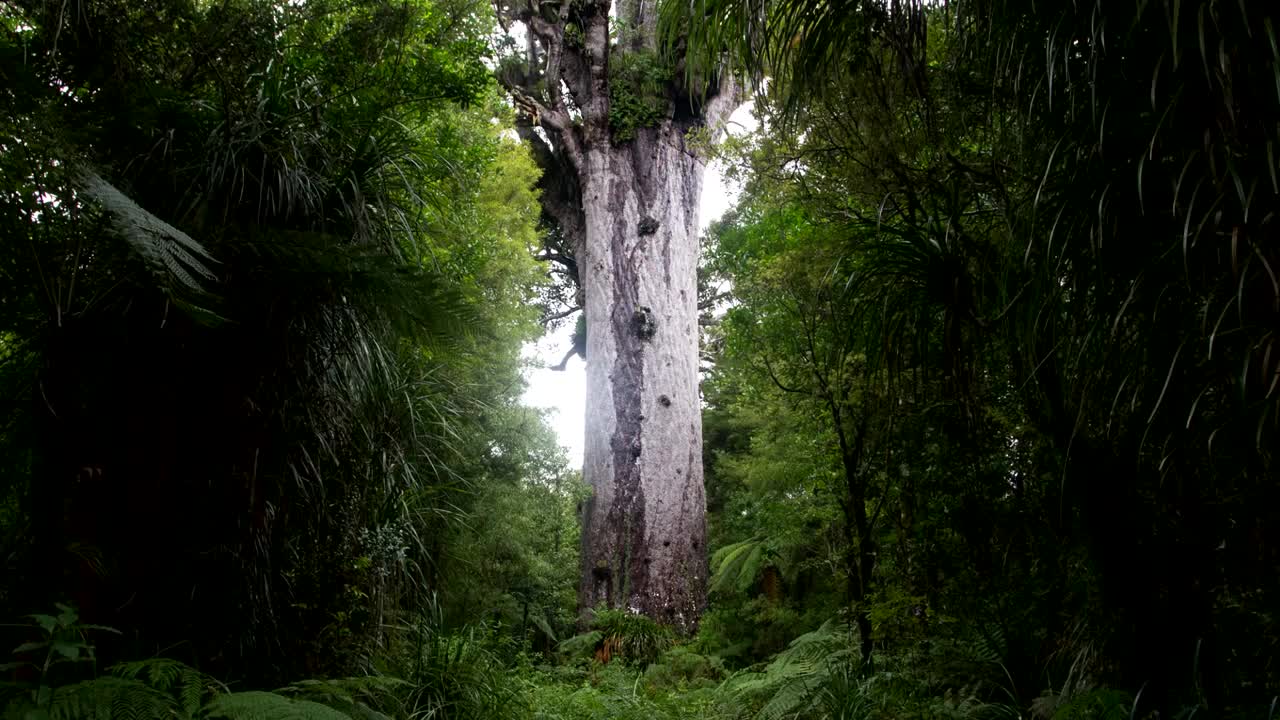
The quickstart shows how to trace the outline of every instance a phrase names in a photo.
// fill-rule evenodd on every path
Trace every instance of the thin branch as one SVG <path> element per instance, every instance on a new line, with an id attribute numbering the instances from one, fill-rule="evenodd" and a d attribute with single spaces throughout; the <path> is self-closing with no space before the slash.
<path id="1" fill-rule="evenodd" d="M 550 367 L 551 370 L 561 372 L 566 370 L 569 361 L 578 351 L 577 347 L 571 347 L 566 353 L 562 360 L 559 364 Z"/>
<path id="2" fill-rule="evenodd" d="M 809 391 L 802 389 L 789 387 L 781 382 L 775 373 L 767 356 L 762 356 L 763 363 L 772 382 L 782 391 L 788 393 L 811 395 Z"/>
<path id="3" fill-rule="evenodd" d="M 582 308 L 578 306 L 574 306 L 565 310 L 544 316 L 541 323 L 545 325 L 570 316 L 582 310 Z"/>
<path id="4" fill-rule="evenodd" d="M 535 256 L 534 259 L 538 261 L 544 261 L 555 262 L 566 265 L 576 265 L 576 259 L 562 253 L 554 252 L 548 249 L 543 253 Z"/>
<path id="5" fill-rule="evenodd" d="M 572 127 L 572 121 L 567 112 L 560 108 L 555 107 L 555 102 L 550 107 L 539 102 L 536 98 L 524 92 L 524 88 L 513 86 L 509 86 L 507 91 L 511 94 L 516 107 L 529 117 L 533 125 L 539 125 L 549 130 L 553 130 L 564 133 Z"/>

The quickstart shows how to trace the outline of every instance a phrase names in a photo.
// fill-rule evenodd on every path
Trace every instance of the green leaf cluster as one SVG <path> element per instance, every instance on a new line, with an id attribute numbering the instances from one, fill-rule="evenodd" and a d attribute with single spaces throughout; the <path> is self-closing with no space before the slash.
<path id="1" fill-rule="evenodd" d="M 635 139 L 638 129 L 656 126 L 669 116 L 669 105 L 667 90 L 673 71 L 658 54 L 647 50 L 626 50 L 616 49 L 611 52 L 609 67 L 609 121 L 613 142 L 620 143 Z"/>

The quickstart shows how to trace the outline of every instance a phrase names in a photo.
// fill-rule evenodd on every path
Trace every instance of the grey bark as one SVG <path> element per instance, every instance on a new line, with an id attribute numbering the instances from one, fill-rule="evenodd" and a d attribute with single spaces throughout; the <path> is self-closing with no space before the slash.
<path id="1" fill-rule="evenodd" d="M 536 156 L 550 177 L 543 177 L 544 218 L 566 240 L 583 293 L 587 333 L 587 395 L 584 476 L 594 493 L 584 507 L 580 607 L 584 621 L 598 604 L 641 613 L 685 631 L 695 629 L 705 602 L 707 571 L 698 362 L 699 339 L 696 278 L 698 259 L 698 211 L 704 163 L 684 141 L 689 130 L 704 125 L 718 128 L 737 100 L 736 87 L 728 80 L 688 93 L 675 81 L 667 88 L 668 116 L 655 127 L 639 128 L 634 139 L 615 143 L 609 128 L 609 0 L 559 3 L 553 18 L 546 3 L 520 2 L 498 9 L 526 24 L 539 49 L 528 54 L 531 82 L 510 88 L 528 126 L 541 125 L 552 142 L 533 141 Z M 622 0 L 617 12 L 630 30 L 617 52 L 654 51 L 657 13 L 655 0 Z M 581 30 L 580 40 L 565 42 L 565 27 L 570 24 Z M 537 136 L 528 128 L 521 134 L 532 140 Z"/>
<path id="2" fill-rule="evenodd" d="M 587 321 L 587 403 L 584 475 L 594 492 L 584 515 L 580 607 L 624 607 L 686 629 L 695 626 L 704 602 L 706 575 L 704 499 L 697 358 L 698 336 L 696 300 L 697 210 L 701 181 L 699 162 L 683 150 L 683 138 L 668 129 L 643 130 L 634 142 L 588 155 L 584 199 L 587 232 L 585 285 Z"/>

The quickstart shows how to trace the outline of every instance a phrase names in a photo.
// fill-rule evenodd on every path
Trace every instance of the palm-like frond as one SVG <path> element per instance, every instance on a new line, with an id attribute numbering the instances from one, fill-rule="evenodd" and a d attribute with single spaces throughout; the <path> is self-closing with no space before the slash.
<path id="1" fill-rule="evenodd" d="M 750 588 L 772 557 L 766 539 L 757 537 L 723 546 L 712 555 L 711 563 L 713 571 L 709 591 L 713 593 L 721 593 L 731 590 L 742 592 Z"/>
<path id="2" fill-rule="evenodd" d="M 660 31 L 668 48 L 679 48 L 687 53 L 685 67 L 690 76 L 721 70 L 746 74 L 758 84 L 767 77 L 776 91 L 780 88 L 793 93 L 825 92 L 827 84 L 821 80 L 833 72 L 840 72 L 851 59 L 851 49 L 867 50 L 877 43 L 895 48 L 900 62 L 896 69 L 907 79 L 921 74 L 926 37 L 924 15 L 925 3 L 918 0 L 839 0 L 832 2 L 807 2 L 803 0 L 665 0 L 661 5 Z"/>
<path id="3" fill-rule="evenodd" d="M 399 694 L 408 689 L 408 683 L 400 679 L 378 676 L 368 676 L 331 680 L 310 680 L 298 682 L 274 692 L 297 699 L 313 701 L 336 709 L 357 720 L 383 720 L 388 716 L 377 709 L 400 709 Z"/>
<path id="4" fill-rule="evenodd" d="M 191 720 L 196 718 L 234 720 L 388 720 L 389 716 L 373 707 L 400 707 L 397 695 L 407 684 L 394 678 L 374 677 L 303 681 L 274 692 L 255 691 L 230 693 L 223 684 L 181 662 L 159 658 L 113 665 L 110 675 L 86 681 L 53 687 L 42 685 L 0 684 L 0 711 L 5 718 L 44 717 L 54 720 L 158 720 L 164 718 Z"/>

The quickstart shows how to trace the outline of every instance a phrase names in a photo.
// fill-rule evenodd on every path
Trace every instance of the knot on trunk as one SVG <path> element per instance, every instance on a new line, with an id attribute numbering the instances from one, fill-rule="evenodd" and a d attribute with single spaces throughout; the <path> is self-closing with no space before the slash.
<path id="1" fill-rule="evenodd" d="M 656 331 L 656 321 L 650 308 L 646 306 L 642 306 L 633 312 L 632 321 L 632 328 L 637 337 L 643 340 L 650 340 L 654 335 Z"/>
<path id="2" fill-rule="evenodd" d="M 651 216 L 645 216 L 638 224 L 637 228 L 639 235 L 643 236 L 655 234 L 660 225 L 659 221 Z"/>

